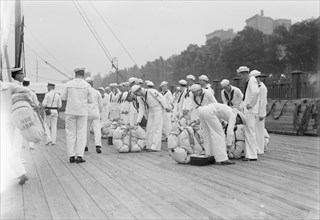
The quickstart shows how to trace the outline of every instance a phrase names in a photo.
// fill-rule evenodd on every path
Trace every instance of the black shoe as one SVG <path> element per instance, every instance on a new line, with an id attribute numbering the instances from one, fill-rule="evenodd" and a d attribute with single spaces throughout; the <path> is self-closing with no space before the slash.
<path id="1" fill-rule="evenodd" d="M 29 179 L 24 173 L 23 175 L 19 177 L 20 181 L 19 179 L 19 184 L 22 185 Z"/>
<path id="2" fill-rule="evenodd" d="M 108 145 L 113 145 L 113 137 L 108 137 Z"/>
<path id="3" fill-rule="evenodd" d="M 99 153 L 97 154 L 102 153 L 101 148 L 101 146 L 96 146 L 96 152 Z"/>
<path id="4" fill-rule="evenodd" d="M 82 163 L 87 161 L 85 160 L 81 157 L 77 157 L 76 162 L 77 163 Z"/>
<path id="5" fill-rule="evenodd" d="M 85 151 L 88 151 L 88 147 L 85 147 Z"/>
<path id="6" fill-rule="evenodd" d="M 69 162 L 72 163 L 74 163 L 76 160 L 74 156 L 73 156 L 69 158 Z"/>
<path id="7" fill-rule="evenodd" d="M 246 158 L 242 159 L 242 161 L 257 161 L 257 159 L 253 159 Z"/>

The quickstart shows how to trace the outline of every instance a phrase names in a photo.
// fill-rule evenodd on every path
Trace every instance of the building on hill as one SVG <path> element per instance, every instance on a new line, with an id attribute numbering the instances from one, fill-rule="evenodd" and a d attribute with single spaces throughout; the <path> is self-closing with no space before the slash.
<path id="1" fill-rule="evenodd" d="M 222 40 L 226 40 L 230 39 L 230 40 L 234 38 L 236 35 L 233 31 L 233 29 L 224 30 L 222 29 L 220 30 L 216 30 L 213 32 L 206 35 L 206 39 L 207 41 L 214 38 L 215 37 L 217 37 L 221 39 Z"/>
<path id="2" fill-rule="evenodd" d="M 270 17 L 268 17 L 264 16 L 264 13 L 262 9 L 260 14 L 261 15 L 257 14 L 251 17 L 246 20 L 246 25 L 255 29 L 259 30 L 265 34 L 272 34 L 274 29 L 280 26 L 283 26 L 287 28 L 288 31 L 291 25 L 291 20 L 289 19 L 277 19 L 275 20 Z"/>

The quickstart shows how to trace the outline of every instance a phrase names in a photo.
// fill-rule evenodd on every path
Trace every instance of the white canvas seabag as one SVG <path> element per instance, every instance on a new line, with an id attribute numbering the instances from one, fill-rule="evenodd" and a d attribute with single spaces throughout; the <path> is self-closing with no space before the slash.
<path id="1" fill-rule="evenodd" d="M 141 151 L 145 148 L 146 144 L 146 134 L 144 130 L 139 126 L 136 126 L 125 125 L 118 127 L 113 133 L 113 144 L 117 149 L 120 153 L 136 152 L 140 152 Z"/>
<path id="2" fill-rule="evenodd" d="M 18 127 L 21 131 L 22 136 L 29 142 L 37 143 L 41 141 L 45 136 L 45 130 L 44 126 L 43 121 L 39 114 L 34 108 L 33 104 L 30 100 L 27 94 L 15 94 L 11 97 L 13 98 L 12 113 L 12 120 L 16 127 Z"/>

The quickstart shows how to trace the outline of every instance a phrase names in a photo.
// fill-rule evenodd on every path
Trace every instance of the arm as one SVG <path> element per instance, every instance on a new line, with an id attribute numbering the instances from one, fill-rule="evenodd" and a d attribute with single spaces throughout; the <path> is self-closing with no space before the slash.
<path id="1" fill-rule="evenodd" d="M 266 116 L 266 112 L 267 100 L 267 88 L 265 86 L 261 86 L 260 89 L 260 98 L 259 113 L 259 117 L 261 118 Z"/>
<path id="2" fill-rule="evenodd" d="M 48 105 L 48 95 L 47 94 L 49 93 L 46 93 L 44 98 L 42 102 L 43 107 L 47 107 Z"/>
<path id="3" fill-rule="evenodd" d="M 227 135 L 226 142 L 227 146 L 231 146 L 234 139 L 234 129 L 236 121 L 236 114 L 234 114 L 231 110 L 230 115 L 228 122 L 227 134 L 225 135 Z"/>
<path id="4" fill-rule="evenodd" d="M 61 99 L 65 101 L 67 100 L 68 89 L 67 85 L 64 89 L 64 90 L 61 95 Z"/>
<path id="5" fill-rule="evenodd" d="M 251 77 L 249 83 L 248 88 L 250 92 L 250 96 L 249 99 L 250 97 L 249 104 L 252 109 L 257 103 L 259 95 L 259 89 L 257 81 L 255 77 Z"/>
<path id="6" fill-rule="evenodd" d="M 167 110 L 168 106 L 165 99 L 163 95 L 156 91 L 150 91 L 150 92 L 160 103 L 165 110 L 166 108 Z"/>
<path id="7" fill-rule="evenodd" d="M 62 102 L 61 97 L 58 93 L 57 96 L 58 94 L 58 100 L 57 107 L 60 108 L 62 107 Z"/>
<path id="8" fill-rule="evenodd" d="M 138 125 L 141 121 L 146 112 L 145 111 L 145 106 L 143 102 L 140 97 L 137 97 L 137 100 L 139 104 L 139 110 L 137 119 L 137 123 Z"/>
<path id="9" fill-rule="evenodd" d="M 100 93 L 96 95 L 98 95 L 98 103 L 99 107 L 98 105 L 99 109 L 100 114 L 101 113 L 103 108 L 103 101 L 101 96 Z"/>
<path id="10" fill-rule="evenodd" d="M 93 99 L 91 91 L 90 87 L 91 89 L 91 86 L 87 87 L 87 89 L 88 93 L 86 94 L 88 94 L 87 99 L 88 104 L 92 104 L 93 103 Z"/>

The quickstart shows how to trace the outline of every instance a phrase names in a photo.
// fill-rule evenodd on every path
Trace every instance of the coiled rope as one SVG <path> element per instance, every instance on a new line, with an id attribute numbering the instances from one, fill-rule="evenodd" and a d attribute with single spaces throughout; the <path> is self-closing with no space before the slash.
<path id="1" fill-rule="evenodd" d="M 295 109 L 293 117 L 293 125 L 298 134 L 303 134 L 308 128 L 309 121 L 311 116 L 314 105 L 314 103 L 308 103 L 307 104 L 308 100 L 305 100 L 300 103 L 295 103 Z M 301 119 L 300 120 L 299 116 L 301 112 L 302 102 L 303 103 L 307 103 L 306 107 L 302 115 Z"/>

